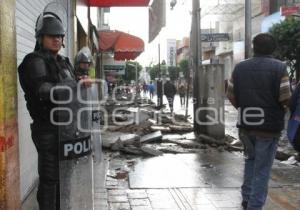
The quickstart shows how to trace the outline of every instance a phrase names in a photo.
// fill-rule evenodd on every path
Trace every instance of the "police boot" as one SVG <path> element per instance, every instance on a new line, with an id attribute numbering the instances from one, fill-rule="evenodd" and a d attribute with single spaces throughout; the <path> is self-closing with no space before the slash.
<path id="1" fill-rule="evenodd" d="M 37 194 L 37 198 L 39 205 L 39 210 L 60 210 L 59 205 L 59 199 L 57 195 L 57 188 L 60 186 L 51 184 L 40 183 L 39 186 Z"/>

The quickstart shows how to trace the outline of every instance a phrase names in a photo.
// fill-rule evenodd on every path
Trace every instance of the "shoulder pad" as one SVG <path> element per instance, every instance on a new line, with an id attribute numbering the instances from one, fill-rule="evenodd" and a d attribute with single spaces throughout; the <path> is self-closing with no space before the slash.
<path id="1" fill-rule="evenodd" d="M 25 66 L 32 61 L 34 59 L 39 57 L 42 58 L 40 55 L 35 52 L 32 52 L 28 54 L 23 58 L 23 60 L 19 66 L 18 69 L 19 73 L 21 73 L 25 70 L 23 69 L 27 67 Z"/>
<path id="2" fill-rule="evenodd" d="M 33 79 L 34 78 L 38 78 L 43 77 L 47 75 L 47 69 L 45 59 L 43 56 L 37 53 L 29 53 L 24 59 L 18 70 L 20 71 L 24 71 L 24 73 L 28 74 L 29 78 Z"/>

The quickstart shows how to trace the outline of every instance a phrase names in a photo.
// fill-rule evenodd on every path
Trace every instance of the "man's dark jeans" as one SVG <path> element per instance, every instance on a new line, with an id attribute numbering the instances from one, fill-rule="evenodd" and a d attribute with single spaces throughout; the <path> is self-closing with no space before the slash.
<path id="1" fill-rule="evenodd" d="M 277 148 L 278 138 L 265 138 L 253 135 L 247 134 L 240 132 L 240 139 L 243 143 L 245 148 L 245 160 L 244 177 L 244 181 L 242 187 L 242 195 L 243 201 L 247 201 L 248 205 L 247 210 L 261 210 L 266 200 L 268 192 L 268 183 L 270 178 L 270 174 Z"/>

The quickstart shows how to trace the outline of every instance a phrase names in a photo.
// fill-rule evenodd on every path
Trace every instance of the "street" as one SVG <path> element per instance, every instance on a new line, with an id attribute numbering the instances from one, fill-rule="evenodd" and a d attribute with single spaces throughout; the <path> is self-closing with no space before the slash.
<path id="1" fill-rule="evenodd" d="M 74 0 L 2 0 L 0 9 L 0 210 L 56 210 L 186 209 L 242 209 L 242 205 L 250 210 L 273 209 L 300 209 L 300 96 L 300 0 Z M 187 104 L 181 105 L 182 95 L 190 94 Z M 251 160 L 244 166 L 244 149 Z M 268 186 L 268 181 L 275 154 L 275 161 Z M 241 198 L 241 185 L 244 179 L 243 198 Z M 168 106 L 174 100 L 174 106 Z"/>
<path id="2" fill-rule="evenodd" d="M 171 210 L 178 209 L 198 209 L 202 210 L 213 209 L 242 209 L 241 202 L 240 188 L 243 178 L 243 155 L 241 151 L 233 151 L 226 147 L 203 143 L 190 132 L 181 131 L 175 132 L 163 132 L 159 138 L 156 137 L 136 146 L 136 139 L 131 130 L 137 126 L 126 127 L 110 125 L 107 131 L 101 134 L 104 150 L 102 164 L 94 164 L 94 194 L 95 210 L 102 210 L 109 209 L 114 210 L 167 209 Z M 297 162 L 288 164 L 276 159 L 272 172 L 272 178 L 269 184 L 269 196 L 264 209 L 277 210 L 296 210 L 300 204 L 300 168 Z M 231 120 L 226 127 L 226 134 L 230 134 L 234 140 L 237 136 L 235 125 L 236 111 L 226 102 L 226 122 Z M 35 193 L 32 193 L 23 205 L 23 210 L 33 210 L 37 209 L 35 198 Z M 145 115 L 137 125 L 140 129 L 135 133 L 144 137 L 145 132 L 150 133 L 144 125 L 150 118 Z M 176 114 L 185 114 L 185 109 L 180 106 L 179 97 L 175 96 L 174 109 Z M 149 107 L 145 108 L 146 97 L 143 97 L 139 106 L 143 114 Z M 189 114 L 193 113 L 191 100 L 189 106 Z M 168 113 L 168 106 L 162 111 Z"/>

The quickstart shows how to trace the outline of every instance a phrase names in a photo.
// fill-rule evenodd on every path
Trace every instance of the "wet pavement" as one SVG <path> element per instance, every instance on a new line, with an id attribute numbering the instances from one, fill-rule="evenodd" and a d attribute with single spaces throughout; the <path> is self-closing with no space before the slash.
<path id="1" fill-rule="evenodd" d="M 150 158 L 139 158 L 132 156 L 125 156 L 119 153 L 106 152 L 106 160 L 109 164 L 105 188 L 98 188 L 99 196 L 95 202 L 99 204 L 96 209 L 116 209 L 114 210 L 127 209 L 166 209 L 170 210 L 177 209 L 198 209 L 202 210 L 211 209 L 241 209 L 241 202 L 240 187 L 242 180 L 243 158 L 242 154 L 236 152 L 232 153 L 225 151 L 221 154 L 217 151 L 213 149 L 208 152 L 202 152 L 198 154 L 166 154 L 162 156 Z M 270 183 L 268 200 L 264 209 L 272 210 L 299 209 L 300 203 L 300 167 L 284 165 L 276 161 L 273 168 L 272 177 Z M 123 179 L 118 179 L 111 177 L 109 171 L 121 170 L 125 167 L 128 171 L 128 177 Z M 134 165 L 128 165 L 128 163 L 134 163 Z"/>
<path id="2" fill-rule="evenodd" d="M 242 154 L 238 152 L 230 153 L 226 151 L 220 153 L 214 149 L 210 149 L 197 154 L 166 154 L 158 157 L 146 158 L 141 158 L 129 155 L 123 155 L 117 152 L 104 151 L 104 157 L 102 163 L 94 166 L 95 184 L 94 192 L 95 204 L 95 210 L 149 210 L 162 210 L 191 209 L 195 210 L 224 209 L 241 209 L 241 202 L 240 187 L 242 179 L 243 158 Z M 264 209 L 271 210 L 294 210 L 299 209 L 300 203 L 300 167 L 285 165 L 276 160 L 272 172 L 272 178 L 270 183 L 268 200 Z M 24 210 L 38 210 L 34 191 L 25 202 L 22 208 Z M 111 174 L 116 171 L 126 171 L 125 176 L 117 178 Z"/>
<path id="3" fill-rule="evenodd" d="M 136 165 L 129 174 L 129 184 L 130 188 L 181 188 L 188 187 L 186 188 L 204 187 L 208 188 L 215 187 L 219 188 L 228 187 L 239 187 L 241 182 L 242 173 L 242 165 L 240 159 L 236 156 L 226 152 L 221 153 L 215 150 L 194 154 L 183 154 L 179 155 L 169 154 L 162 156 L 144 160 L 139 160 Z M 235 164 L 235 167 L 230 167 Z"/>
<path id="4" fill-rule="evenodd" d="M 240 188 L 242 181 L 244 162 L 242 152 L 228 152 L 222 147 L 204 145 L 196 141 L 195 135 L 189 132 L 179 133 L 170 131 L 162 134 L 161 142 L 148 142 L 144 144 L 149 148 L 154 148 L 164 152 L 165 154 L 152 157 L 146 157 L 139 155 L 130 155 L 121 151 L 104 150 L 103 160 L 100 164 L 94 165 L 94 190 L 95 210 L 153 210 L 198 209 L 202 210 L 217 209 L 241 209 L 241 201 Z M 276 160 L 272 170 L 272 178 L 270 182 L 268 199 L 264 209 L 271 210 L 292 210 L 300 209 L 300 167 L 295 165 L 283 164 Z M 233 107 L 226 103 L 225 109 L 226 125 L 226 133 L 237 138 L 237 132 L 235 125 L 237 113 Z M 136 139 L 130 132 L 125 136 L 123 131 L 110 130 L 102 136 L 115 142 L 119 139 L 124 143 Z M 23 210 L 38 210 L 35 199 L 35 193 L 32 193 L 23 204 Z M 185 114 L 185 109 L 179 105 L 179 97 L 176 97 L 174 103 L 175 113 Z M 137 131 L 139 135 L 144 131 L 151 132 L 150 126 L 146 125 L 144 130 L 140 124 Z M 190 102 L 189 114 L 192 114 L 192 106 Z M 280 143 L 288 147 L 284 141 Z M 112 142 L 107 142 L 108 148 Z"/>

